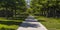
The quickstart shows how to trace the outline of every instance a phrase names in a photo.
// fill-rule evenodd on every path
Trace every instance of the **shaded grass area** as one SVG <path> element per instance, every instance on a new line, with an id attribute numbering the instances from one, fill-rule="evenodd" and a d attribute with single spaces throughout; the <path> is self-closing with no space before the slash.
<path id="1" fill-rule="evenodd" d="M 0 18 L 0 30 L 17 30 L 17 29 L 20 25 L 22 22 L 23 21 L 25 20 L 9 20 L 5 18 Z"/>
<path id="2" fill-rule="evenodd" d="M 39 22 L 40 22 L 49 30 L 60 30 L 60 19 L 53 18 L 49 18 L 41 16 L 37 16 L 36 18 L 37 18 Z"/>
<path id="3" fill-rule="evenodd" d="M 0 30 L 17 30 L 21 23 L 27 18 L 28 14 L 21 14 L 23 15 L 19 15 L 19 17 L 7 18 L 9 19 L 2 17 L 0 17 Z"/>

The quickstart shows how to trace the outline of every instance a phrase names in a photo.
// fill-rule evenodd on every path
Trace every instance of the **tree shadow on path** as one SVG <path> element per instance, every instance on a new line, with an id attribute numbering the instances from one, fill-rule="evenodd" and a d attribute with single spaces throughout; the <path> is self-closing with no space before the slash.
<path id="1" fill-rule="evenodd" d="M 22 22 L 21 27 L 27 28 L 30 27 L 34 28 L 41 27 L 37 24 L 33 24 L 29 23 L 23 23 Z"/>

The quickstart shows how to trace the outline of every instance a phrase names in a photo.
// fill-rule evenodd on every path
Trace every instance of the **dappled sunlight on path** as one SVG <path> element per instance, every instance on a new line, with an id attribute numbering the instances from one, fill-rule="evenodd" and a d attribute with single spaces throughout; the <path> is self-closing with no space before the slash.
<path id="1" fill-rule="evenodd" d="M 23 22 L 17 30 L 47 30 L 46 27 L 44 27 L 41 23 L 37 21 L 38 20 L 33 18 L 35 17 L 31 16 L 28 16 L 27 20 L 26 18 L 24 22 L 23 20 Z"/>

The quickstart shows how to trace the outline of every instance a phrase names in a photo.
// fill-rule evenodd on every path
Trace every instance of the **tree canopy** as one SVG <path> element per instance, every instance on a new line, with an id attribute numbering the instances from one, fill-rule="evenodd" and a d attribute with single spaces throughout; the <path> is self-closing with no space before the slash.
<path id="1" fill-rule="evenodd" d="M 60 17 L 60 1 L 58 0 L 32 0 L 31 3 L 31 7 L 33 10 L 34 12 L 35 10 L 34 14 L 40 14 L 40 15 L 48 17 Z M 37 12 L 38 12 L 39 13 L 37 13 Z"/>
<path id="2" fill-rule="evenodd" d="M 6 17 L 11 16 L 9 15 L 15 16 L 14 15 L 16 16 L 16 14 L 21 14 L 25 12 L 27 8 L 26 9 L 26 4 L 25 0 L 0 0 L 0 14 L 1 14 Z M 8 13 L 8 11 L 9 11 L 9 12 Z M 10 14 L 9 13 L 10 11 Z M 12 12 L 12 13 L 11 14 L 11 12 Z"/>

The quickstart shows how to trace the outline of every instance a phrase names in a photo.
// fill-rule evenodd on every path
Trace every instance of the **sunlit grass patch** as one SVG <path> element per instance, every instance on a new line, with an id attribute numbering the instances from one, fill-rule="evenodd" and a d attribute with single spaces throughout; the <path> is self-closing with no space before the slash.
<path id="1" fill-rule="evenodd" d="M 15 29 L 19 26 L 17 25 L 8 25 L 0 24 L 0 28 L 11 28 Z"/>
<path id="2" fill-rule="evenodd" d="M 39 19 L 37 20 L 40 22 L 49 30 L 60 30 L 60 19 L 53 18 L 49 18 L 40 16 L 35 18 Z M 42 20 L 44 21 L 41 21 Z"/>
<path id="3" fill-rule="evenodd" d="M 5 18 L 0 18 L 0 30 L 17 30 L 17 29 L 24 20 L 9 20 Z"/>

